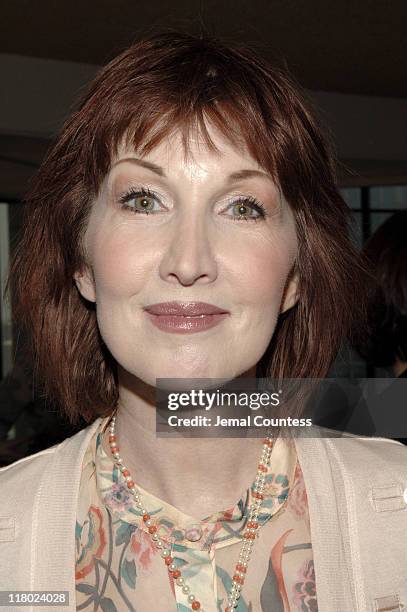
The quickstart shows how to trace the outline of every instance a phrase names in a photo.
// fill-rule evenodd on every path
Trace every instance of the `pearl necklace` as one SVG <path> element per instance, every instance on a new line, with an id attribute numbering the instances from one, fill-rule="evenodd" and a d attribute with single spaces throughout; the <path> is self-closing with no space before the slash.
<path id="1" fill-rule="evenodd" d="M 233 576 L 231 589 L 228 598 L 228 607 L 225 608 L 225 612 L 231 612 L 237 607 L 247 571 L 255 538 L 258 537 L 258 525 L 257 519 L 262 504 L 265 476 L 268 470 L 273 444 L 272 436 L 269 432 L 267 436 L 263 441 L 263 447 L 255 480 L 253 484 L 252 503 L 249 510 L 247 526 L 243 536 L 243 542 Z M 123 460 L 120 455 L 115 432 L 116 412 L 112 417 L 109 429 L 109 444 L 114 460 L 122 474 L 129 490 L 133 495 L 136 507 L 141 511 L 142 519 L 150 536 L 157 548 L 162 549 L 161 556 L 168 568 L 169 574 L 173 577 L 175 584 L 181 588 L 191 606 L 191 610 L 195 611 L 204 612 L 199 601 L 186 582 L 181 571 L 175 564 L 170 550 L 157 534 L 157 528 L 143 503 L 139 492 L 127 467 L 123 464 Z"/>

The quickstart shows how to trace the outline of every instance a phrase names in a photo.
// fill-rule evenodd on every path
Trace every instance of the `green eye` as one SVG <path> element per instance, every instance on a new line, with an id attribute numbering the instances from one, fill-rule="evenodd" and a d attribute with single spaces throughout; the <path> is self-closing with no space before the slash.
<path id="1" fill-rule="evenodd" d="M 233 209 L 237 216 L 247 216 L 248 213 L 250 213 L 250 207 L 247 206 L 247 205 L 240 203 L 233 205 Z"/>
<path id="2" fill-rule="evenodd" d="M 157 197 L 152 193 L 144 189 L 136 191 L 135 192 L 132 188 L 128 193 L 124 194 L 119 200 L 123 208 L 131 211 L 135 213 L 142 213 L 147 214 L 158 211 L 154 208 L 155 204 L 159 202 Z"/>
<path id="3" fill-rule="evenodd" d="M 255 221 L 266 217 L 266 213 L 262 204 L 253 198 L 245 198 L 244 200 L 240 200 L 233 204 L 231 208 L 233 212 L 232 216 L 233 220 L 253 220 Z M 254 215 L 250 214 L 254 212 Z"/>
<path id="4" fill-rule="evenodd" d="M 154 198 L 150 196 L 143 195 L 139 195 L 134 198 L 134 208 L 139 209 L 144 211 L 148 211 L 153 210 L 154 206 Z"/>

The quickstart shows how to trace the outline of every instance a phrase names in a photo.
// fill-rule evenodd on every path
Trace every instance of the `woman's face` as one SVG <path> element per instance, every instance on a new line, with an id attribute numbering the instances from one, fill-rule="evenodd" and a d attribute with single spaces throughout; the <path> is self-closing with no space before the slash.
<path id="1" fill-rule="evenodd" d="M 156 385 L 156 378 L 212 378 L 229 379 L 255 373 L 255 366 L 264 353 L 273 334 L 279 313 L 295 304 L 296 277 L 288 278 L 297 253 L 297 239 L 292 211 L 271 178 L 246 151 L 236 149 L 212 129 L 211 135 L 220 153 L 211 152 L 198 137 L 192 141 L 190 154 L 186 159 L 178 132 L 141 159 L 135 151 L 122 149 L 113 163 L 92 208 L 85 238 L 85 245 L 90 266 L 74 276 L 78 287 L 85 299 L 96 302 L 97 320 L 103 340 L 120 366 L 146 383 Z M 201 302 L 218 307 L 224 314 L 202 316 L 200 305 L 189 317 L 171 310 L 169 316 L 153 314 L 145 310 L 147 306 L 170 302 L 185 304 Z"/>

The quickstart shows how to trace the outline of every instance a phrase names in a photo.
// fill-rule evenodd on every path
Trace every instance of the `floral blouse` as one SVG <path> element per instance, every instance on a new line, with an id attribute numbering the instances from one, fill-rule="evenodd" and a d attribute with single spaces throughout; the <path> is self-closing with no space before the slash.
<path id="1" fill-rule="evenodd" d="M 76 609 L 85 611 L 122 612 L 127 610 L 141 612 L 171 611 L 186 612 L 192 610 L 186 596 L 168 572 L 158 549 L 150 537 L 125 483 L 124 478 L 102 446 L 103 430 L 109 419 L 104 419 L 90 442 L 84 458 L 76 522 Z M 307 500 L 303 478 L 293 441 L 286 438 L 278 438 L 273 447 L 259 519 L 259 528 L 236 612 L 262 612 L 317 611 L 315 580 Z M 159 524 L 158 533 L 163 541 L 168 542 L 172 557 L 205 612 L 224 612 L 241 546 L 253 489 L 246 490 L 234 507 L 223 509 L 200 521 L 182 512 L 138 486 L 145 506 Z M 262 443 L 259 439 L 259 456 Z"/>

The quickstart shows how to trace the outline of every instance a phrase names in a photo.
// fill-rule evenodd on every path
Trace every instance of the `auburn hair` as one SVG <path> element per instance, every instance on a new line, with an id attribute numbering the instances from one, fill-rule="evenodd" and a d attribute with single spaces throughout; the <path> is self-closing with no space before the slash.
<path id="1" fill-rule="evenodd" d="M 255 160 L 274 177 L 294 213 L 300 249 L 295 264 L 299 277 L 299 299 L 296 305 L 280 317 L 272 339 L 257 368 L 258 377 L 320 378 L 325 376 L 335 357 L 342 339 L 351 331 L 355 314 L 360 322 L 361 295 L 363 270 L 349 233 L 350 212 L 336 185 L 334 157 L 329 144 L 322 134 L 310 105 L 300 87 L 285 70 L 264 61 L 249 48 L 226 44 L 208 36 L 197 37 L 172 31 L 152 35 L 128 48 L 99 72 L 64 125 L 37 174 L 25 202 L 23 231 L 11 262 L 7 287 L 11 286 L 13 317 L 28 331 L 35 360 L 34 369 L 44 396 L 55 402 L 74 425 L 82 418 L 87 422 L 112 413 L 118 400 L 117 366 L 99 332 L 95 307 L 80 296 L 72 275 L 88 262 L 82 243 L 90 208 L 122 142 L 144 155 L 177 130 L 187 151 L 191 131 L 198 129 L 209 147 L 215 148 L 208 131 L 208 125 L 215 127 L 235 145 L 244 143 Z"/>

